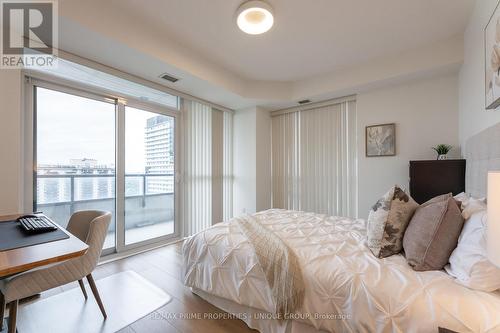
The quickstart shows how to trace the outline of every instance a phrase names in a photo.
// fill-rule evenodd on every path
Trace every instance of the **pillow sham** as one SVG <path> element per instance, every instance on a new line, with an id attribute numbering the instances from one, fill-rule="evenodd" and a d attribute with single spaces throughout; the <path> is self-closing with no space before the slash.
<path id="1" fill-rule="evenodd" d="M 464 222 L 460 209 L 457 203 L 450 192 L 450 194 L 439 196 L 430 200 L 419 207 L 410 222 L 403 239 L 403 246 L 408 264 L 416 271 L 441 270 L 448 262 L 450 255 L 456 247 Z"/>
<path id="2" fill-rule="evenodd" d="M 491 263 L 487 258 L 486 232 L 487 228 L 487 211 L 483 209 L 472 214 L 470 218 L 466 221 L 460 236 L 457 247 L 450 256 L 449 263 L 445 268 L 446 272 L 450 275 L 456 278 L 456 282 L 475 290 L 490 292 L 500 289 L 500 269 Z"/>
<path id="3" fill-rule="evenodd" d="M 381 258 L 387 257 L 401 252 L 402 248 L 402 241 L 404 233 L 413 214 L 418 206 L 418 204 L 398 186 L 394 186 L 381 198 L 377 202 L 372 208 L 369 214 L 367 226 L 367 230 L 368 246 L 375 256 Z"/>

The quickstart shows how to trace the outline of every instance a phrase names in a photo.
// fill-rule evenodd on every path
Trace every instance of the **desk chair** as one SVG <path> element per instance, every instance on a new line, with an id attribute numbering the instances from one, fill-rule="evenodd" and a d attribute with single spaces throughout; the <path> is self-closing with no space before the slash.
<path id="1" fill-rule="evenodd" d="M 83 278 L 86 277 L 103 316 L 106 320 L 107 316 L 105 310 L 93 278 L 91 274 L 97 265 L 111 219 L 111 213 L 102 211 L 81 211 L 73 214 L 66 229 L 81 240 L 88 244 L 89 248 L 83 256 L 65 261 L 61 263 L 25 272 L 0 280 L 0 315 L 2 319 L 2 323 L 0 323 L 0 330 L 2 329 L 4 312 L 6 303 L 8 304 L 9 310 L 8 333 L 15 333 L 18 302 L 21 299 L 32 296 L 47 290 L 73 282 L 78 281 L 85 299 L 87 299 L 87 294 L 83 282 Z"/>

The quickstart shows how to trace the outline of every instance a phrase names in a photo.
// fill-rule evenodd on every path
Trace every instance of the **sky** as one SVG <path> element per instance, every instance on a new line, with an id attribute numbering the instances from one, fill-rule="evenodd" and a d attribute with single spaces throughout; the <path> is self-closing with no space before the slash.
<path id="1" fill-rule="evenodd" d="M 37 164 L 68 164 L 70 159 L 80 159 L 85 158 L 96 159 L 98 164 L 115 165 L 115 105 L 108 103 L 37 87 Z M 156 114 L 128 107 L 125 114 L 126 130 L 126 144 L 125 149 L 126 173 L 143 173 L 145 168 L 144 131 L 147 119 L 155 116 Z"/>

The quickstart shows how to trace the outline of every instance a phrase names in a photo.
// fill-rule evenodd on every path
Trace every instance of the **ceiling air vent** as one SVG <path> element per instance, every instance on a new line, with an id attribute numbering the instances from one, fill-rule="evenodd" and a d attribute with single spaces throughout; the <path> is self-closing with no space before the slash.
<path id="1" fill-rule="evenodd" d="M 299 101 L 298 100 L 298 104 L 303 105 L 301 104 L 306 104 L 311 102 L 311 100 L 307 99 Z"/>
<path id="2" fill-rule="evenodd" d="M 170 82 L 174 83 L 178 81 L 179 79 L 172 76 L 166 73 L 164 73 L 160 75 L 160 79 L 161 78 Z"/>

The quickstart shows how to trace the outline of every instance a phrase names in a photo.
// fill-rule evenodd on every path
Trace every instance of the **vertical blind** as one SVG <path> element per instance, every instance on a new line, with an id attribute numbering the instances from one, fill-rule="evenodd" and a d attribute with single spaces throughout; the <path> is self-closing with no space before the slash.
<path id="1" fill-rule="evenodd" d="M 189 236 L 202 230 L 229 217 L 225 212 L 232 211 L 232 201 L 227 199 L 227 188 L 233 186 L 226 181 L 226 174 L 232 175 L 231 161 L 232 155 L 232 148 L 227 141 L 232 138 L 232 113 L 217 110 L 195 101 L 183 100 L 183 172 L 182 221 L 185 236 Z M 232 182 L 232 176 L 228 180 Z"/>
<path id="2" fill-rule="evenodd" d="M 233 183 L 234 179 L 233 170 L 233 160 L 232 156 L 233 148 L 233 113 L 227 112 L 223 112 L 223 120 L 224 124 L 223 129 L 223 195 L 223 220 L 226 221 L 232 218 L 233 210 Z"/>
<path id="3" fill-rule="evenodd" d="M 316 212 L 330 215 L 351 216 L 356 216 L 357 181 L 356 152 L 356 101 L 347 101 L 341 103 L 305 110 L 273 115 L 272 120 L 272 145 L 273 207 L 280 208 Z"/>

